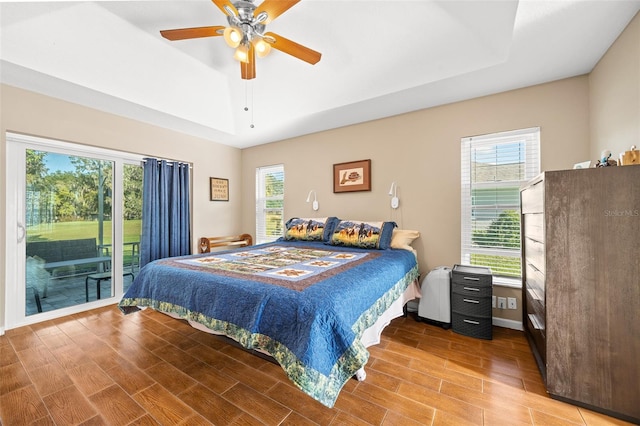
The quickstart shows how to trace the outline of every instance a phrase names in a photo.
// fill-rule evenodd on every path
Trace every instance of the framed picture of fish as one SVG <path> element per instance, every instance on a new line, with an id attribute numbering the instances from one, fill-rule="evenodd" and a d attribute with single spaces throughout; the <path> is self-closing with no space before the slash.
<path id="1" fill-rule="evenodd" d="M 371 191 L 371 159 L 355 161 L 335 164 L 333 166 L 334 193 L 362 191 Z"/>

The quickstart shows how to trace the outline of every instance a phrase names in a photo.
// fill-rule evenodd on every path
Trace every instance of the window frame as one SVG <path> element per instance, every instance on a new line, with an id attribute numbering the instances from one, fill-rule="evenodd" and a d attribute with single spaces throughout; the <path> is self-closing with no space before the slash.
<path id="1" fill-rule="evenodd" d="M 493 213 L 493 221 L 500 217 L 499 212 L 503 213 L 508 210 L 515 210 L 518 218 L 518 235 L 520 235 L 520 222 L 521 212 L 519 196 L 519 189 L 525 184 L 540 173 L 540 126 L 523 129 L 462 138 L 461 145 L 461 263 L 469 265 L 476 264 L 472 260 L 473 254 L 500 256 L 517 258 L 521 267 L 521 244 L 516 248 L 489 246 L 482 247 L 473 242 L 474 232 L 478 230 L 474 217 L 476 212 L 484 210 Z M 495 151 L 494 176 L 494 181 L 473 182 L 473 172 L 478 173 L 477 168 L 472 167 L 472 158 L 479 149 Z M 482 205 L 475 197 L 474 190 L 492 189 L 497 194 L 503 187 L 506 201 L 502 199 L 492 204 Z M 524 145 L 518 147 L 518 154 L 524 156 L 523 160 L 513 163 L 507 163 L 508 155 L 500 156 L 499 149 L 515 143 Z M 517 277 L 494 274 L 494 283 L 510 287 L 521 288 L 522 270 Z M 506 162 L 502 164 L 519 164 L 518 173 L 522 176 L 514 176 L 514 179 L 503 180 L 499 178 L 500 171 L 498 169 L 502 160 Z M 517 201 L 509 192 L 517 187 Z M 524 147 L 524 154 L 519 153 Z"/>
<path id="2" fill-rule="evenodd" d="M 256 167 L 256 221 L 255 225 L 256 229 L 256 236 L 255 240 L 256 244 L 271 242 L 276 240 L 284 235 L 284 207 L 285 185 L 285 173 L 284 164 L 277 164 L 273 165 Z M 266 176 L 280 173 L 282 177 L 282 193 L 274 196 L 267 196 Z M 267 211 L 279 211 L 281 218 L 279 225 L 281 233 L 276 235 L 270 235 L 267 223 Z M 280 201 L 283 206 L 279 208 L 267 207 L 267 203 L 271 201 Z"/>

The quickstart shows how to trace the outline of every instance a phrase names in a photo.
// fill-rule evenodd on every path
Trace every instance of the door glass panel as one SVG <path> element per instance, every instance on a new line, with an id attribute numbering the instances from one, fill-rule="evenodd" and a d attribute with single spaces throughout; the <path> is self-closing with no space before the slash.
<path id="1" fill-rule="evenodd" d="M 123 175 L 123 274 L 123 291 L 126 292 L 138 270 L 139 266 L 140 252 L 140 240 L 142 229 L 142 195 L 143 169 L 141 165 L 124 164 Z"/>
<path id="2" fill-rule="evenodd" d="M 26 149 L 26 261 L 25 265 L 26 289 L 26 316 L 77 305 L 112 295 L 110 275 L 112 260 L 112 197 L 113 165 L 111 161 Z"/>

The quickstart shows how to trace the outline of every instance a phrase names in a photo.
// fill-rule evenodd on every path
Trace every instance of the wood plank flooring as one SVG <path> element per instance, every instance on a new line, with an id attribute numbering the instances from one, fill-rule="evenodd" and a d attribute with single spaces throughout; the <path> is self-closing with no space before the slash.
<path id="1" fill-rule="evenodd" d="M 627 424 L 619 420 L 548 398 L 531 353 L 522 332 L 496 327 L 491 341 L 470 338 L 407 318 L 398 318 L 385 330 L 381 344 L 372 348 L 365 382 L 351 380 L 345 385 L 333 410 L 325 407 L 304 394 L 288 381 L 279 366 L 243 351 L 209 334 L 195 330 L 184 322 L 150 310 L 124 316 L 114 305 L 9 331 L 0 338 L 0 424 L 7 426 L 22 425 L 241 425 L 594 425 Z"/>

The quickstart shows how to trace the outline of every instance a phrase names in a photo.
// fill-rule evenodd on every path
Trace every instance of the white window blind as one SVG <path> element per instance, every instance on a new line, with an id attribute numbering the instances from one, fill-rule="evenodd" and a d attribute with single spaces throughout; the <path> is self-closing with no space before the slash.
<path id="1" fill-rule="evenodd" d="M 284 221 L 284 165 L 274 165 L 272 166 L 260 167 L 256 169 L 256 244 L 274 241 L 283 235 Z"/>
<path id="2" fill-rule="evenodd" d="M 461 207 L 462 213 L 461 264 L 490 267 L 495 277 L 504 277 L 505 283 L 512 279 L 512 283 L 517 285 L 521 274 L 520 228 L 520 209 L 519 190 L 521 186 L 540 173 L 539 148 L 540 128 L 529 128 L 520 130 L 463 138 L 461 142 Z"/>

